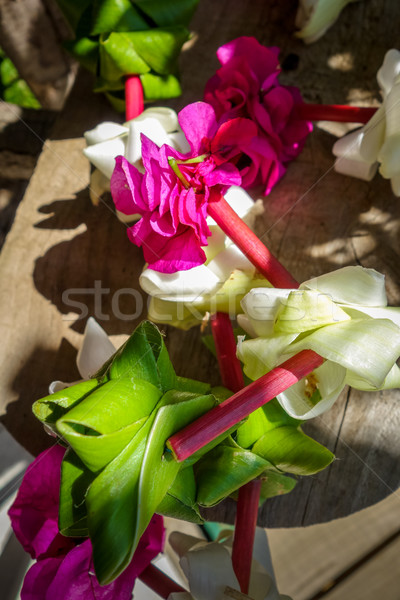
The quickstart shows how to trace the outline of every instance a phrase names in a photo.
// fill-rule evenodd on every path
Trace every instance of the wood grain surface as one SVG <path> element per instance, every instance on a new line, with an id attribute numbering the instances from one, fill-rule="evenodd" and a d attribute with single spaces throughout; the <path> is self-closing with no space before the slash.
<path id="1" fill-rule="evenodd" d="M 32 401 L 46 394 L 48 383 L 55 378 L 71 382 L 78 377 L 74 361 L 87 315 L 92 313 L 116 341 L 122 340 L 146 314 L 146 300 L 138 288 L 137 278 L 143 266 L 142 252 L 128 242 L 124 229 L 106 202 L 93 209 L 88 196 L 89 166 L 81 153 L 83 132 L 106 118 L 119 119 L 101 97 L 91 94 L 89 76 L 82 74 L 43 151 L 0 257 L 1 420 L 18 441 L 34 453 L 50 442 L 31 414 Z M 265 214 L 258 220 L 256 232 L 299 281 L 347 265 L 358 264 L 385 272 L 390 303 L 400 305 L 399 225 L 400 201 L 392 195 L 389 183 L 378 176 L 370 184 L 336 174 L 333 170 L 332 145 L 345 126 L 317 123 L 301 156 L 290 166 L 284 178 L 265 200 Z M 191 101 L 201 99 L 204 85 L 218 65 L 214 54 L 219 45 L 239 35 L 254 35 L 264 44 L 281 46 L 282 82 L 297 85 L 308 102 L 376 104 L 380 96 L 375 75 L 386 51 L 396 45 L 400 6 L 397 2 L 370 0 L 349 5 L 335 26 L 316 44 L 308 47 L 293 37 L 296 1 L 254 1 L 235 2 L 202 0 L 192 23 L 193 39 L 181 56 L 184 96 L 168 104 L 178 109 Z M 400 486 L 400 428 L 399 391 L 364 394 L 353 390 L 345 392 L 330 412 L 306 425 L 306 431 L 334 451 L 338 459 L 321 475 L 301 480 L 292 494 L 266 502 L 260 513 L 259 523 L 271 527 L 290 527 L 322 522 L 344 516 L 379 501 Z M 166 340 L 178 374 L 219 383 L 217 364 L 201 344 L 198 329 L 183 332 L 167 328 Z M 230 502 L 207 513 L 213 518 L 232 522 L 234 510 Z M 79 301 L 88 313 L 79 319 Z"/>

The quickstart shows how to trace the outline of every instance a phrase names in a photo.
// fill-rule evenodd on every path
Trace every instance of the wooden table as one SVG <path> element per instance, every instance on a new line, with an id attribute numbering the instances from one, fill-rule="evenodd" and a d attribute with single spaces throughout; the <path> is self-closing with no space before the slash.
<path id="1" fill-rule="evenodd" d="M 78 310 L 65 303 L 65 290 L 70 290 L 70 299 L 84 303 L 115 341 L 121 341 L 146 315 L 146 301 L 136 282 L 143 265 L 141 251 L 129 243 L 122 224 L 111 214 L 109 206 L 92 207 L 88 195 L 89 165 L 80 152 L 84 146 L 82 133 L 104 119 L 119 119 L 102 98 L 91 93 L 89 77 L 82 74 L 43 151 L 0 257 L 1 420 L 18 441 L 35 454 L 49 441 L 31 414 L 31 402 L 46 394 L 49 381 L 56 379 L 72 381 L 78 377 L 74 360 L 86 319 L 77 318 Z M 331 147 L 344 126 L 318 123 L 300 157 L 289 168 L 286 175 L 265 201 L 265 214 L 258 220 L 257 233 L 299 281 L 347 265 L 359 264 L 385 272 L 390 303 L 400 305 L 399 225 L 400 201 L 392 195 L 389 183 L 378 176 L 369 184 L 334 173 Z M 281 81 L 299 86 L 305 99 L 310 102 L 377 104 L 379 95 L 375 75 L 386 51 L 396 45 L 400 4 L 371 0 L 350 5 L 324 38 L 309 48 L 293 37 L 296 2 L 258 0 L 237 2 L 202 0 L 191 26 L 196 35 L 182 55 L 184 95 L 169 105 L 177 109 L 202 97 L 203 86 L 218 66 L 214 51 L 223 43 L 240 35 L 254 35 L 266 45 L 280 45 L 282 64 L 296 69 L 283 71 Z M 260 524 L 273 527 L 306 525 L 338 518 L 377 502 L 399 487 L 400 473 L 399 448 L 400 428 L 399 391 L 364 393 L 346 390 L 330 412 L 306 425 L 305 430 L 336 453 L 338 460 L 318 476 L 303 479 L 290 495 L 268 501 L 260 512 Z M 167 329 L 167 343 L 178 374 L 219 383 L 216 361 L 202 345 L 197 327 L 189 332 Z M 229 503 L 213 510 L 213 518 L 233 520 L 233 506 Z M 116 319 L 112 304 L 121 288 L 130 288 L 119 299 L 119 309 L 127 319 Z"/>

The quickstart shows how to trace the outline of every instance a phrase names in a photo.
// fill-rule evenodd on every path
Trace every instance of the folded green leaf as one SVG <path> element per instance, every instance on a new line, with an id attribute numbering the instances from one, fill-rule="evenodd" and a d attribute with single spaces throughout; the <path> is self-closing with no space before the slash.
<path id="1" fill-rule="evenodd" d="M 259 476 L 267 467 L 271 466 L 270 463 L 258 455 L 240 448 L 221 444 L 205 455 L 195 466 L 195 474 L 197 486 L 197 500 L 200 505 L 207 506 L 213 506 L 231 494 L 240 487 Z"/>
<path id="2" fill-rule="evenodd" d="M 161 397 L 162 391 L 146 381 L 122 378 L 109 381 L 89 395 L 79 404 L 56 422 L 57 430 L 68 442 L 88 468 L 95 472 L 102 468 L 118 455 L 134 436 L 147 419 Z"/>
<path id="3" fill-rule="evenodd" d="M 149 23 L 136 9 L 130 0 L 94 0 L 93 5 L 93 11 L 91 35 L 97 35 L 102 33 L 114 31 L 119 32 L 123 32 L 139 30 L 145 30 L 149 28 Z"/>
<path id="4" fill-rule="evenodd" d="M 163 0 L 136 0 L 135 4 L 139 8 L 159 26 L 187 25 L 192 17 L 198 3 L 198 0 L 168 0 L 168 3 Z"/>
<path id="5" fill-rule="evenodd" d="M 157 508 L 157 513 L 179 519 L 181 519 L 196 523 L 202 523 L 203 520 L 199 512 L 198 506 L 196 502 L 196 484 L 192 467 L 182 468 L 178 474 L 165 497 L 161 502 Z"/>
<path id="6" fill-rule="evenodd" d="M 140 538 L 157 508 L 161 503 L 172 484 L 181 467 L 164 448 L 167 438 L 216 404 L 211 395 L 201 396 L 172 390 L 164 395 L 146 423 L 126 447 L 100 474 L 89 488 L 87 499 L 89 528 L 94 550 L 94 561 L 97 577 L 102 584 L 112 581 L 129 563 Z"/>
<path id="7" fill-rule="evenodd" d="M 304 434 L 301 430 L 288 426 L 283 426 L 272 430 L 263 435 L 254 445 L 252 451 L 270 462 L 276 467 L 282 471 L 299 475 L 311 475 L 316 473 L 327 467 L 335 458 L 333 454 L 326 448 L 311 438 Z"/>
<path id="8" fill-rule="evenodd" d="M 81 382 L 52 394 L 34 402 L 32 409 L 35 416 L 42 422 L 46 424 L 55 424 L 58 419 L 62 417 L 65 413 L 83 400 L 88 394 L 101 386 L 95 378 L 90 380 Z"/>
<path id="9" fill-rule="evenodd" d="M 266 432 L 283 425 L 291 425 L 295 427 L 299 426 L 299 421 L 292 418 L 287 413 L 279 404 L 275 398 L 267 404 L 250 414 L 245 423 L 239 427 L 236 433 L 236 440 L 239 445 L 244 448 L 249 448 Z"/>
<path id="10" fill-rule="evenodd" d="M 87 523 L 87 513 L 85 501 L 87 489 L 92 482 L 96 475 L 88 470 L 76 454 L 70 449 L 68 449 L 63 459 L 61 467 L 60 504 L 59 513 L 59 527 L 60 531 L 63 535 L 75 537 L 85 537 L 89 535 Z"/>
<path id="11" fill-rule="evenodd" d="M 160 75 L 152 73 L 147 73 L 140 76 L 140 78 L 143 88 L 145 101 L 149 102 L 178 97 L 182 92 L 178 77 L 174 74 L 164 75 Z"/>

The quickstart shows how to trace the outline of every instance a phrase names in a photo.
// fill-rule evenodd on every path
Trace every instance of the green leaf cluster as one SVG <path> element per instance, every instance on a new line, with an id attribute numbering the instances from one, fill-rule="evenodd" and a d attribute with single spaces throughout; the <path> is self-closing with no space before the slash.
<path id="1" fill-rule="evenodd" d="M 25 81 L 20 76 L 12 61 L 7 57 L 2 49 L 0 49 L 0 97 L 6 101 L 27 108 L 40 108 L 41 106 L 39 102 Z"/>
<path id="2" fill-rule="evenodd" d="M 94 377 L 39 400 L 33 406 L 34 414 L 49 428 L 53 429 L 68 446 L 62 465 L 61 478 L 59 523 L 60 531 L 66 536 L 91 537 L 95 569 L 100 584 L 109 583 L 127 567 L 142 535 L 155 512 L 198 523 L 202 522 L 199 506 L 211 506 L 236 493 L 239 487 L 258 476 L 263 480 L 262 499 L 289 492 L 297 481 L 284 473 L 311 474 L 325 467 L 333 458 L 330 452 L 303 434 L 294 420 L 289 418 L 277 403 L 272 403 L 257 411 L 234 432 L 228 432 L 182 463 L 178 463 L 165 445 L 169 437 L 225 399 L 230 393 L 224 388 L 212 388 L 207 384 L 176 376 L 160 332 L 151 322 L 143 322 Z"/>
<path id="3" fill-rule="evenodd" d="M 146 101 L 160 100 L 179 96 L 181 92 L 178 74 L 178 59 L 182 45 L 189 39 L 188 25 L 199 0 L 122 0 L 57 0 L 75 34 L 75 39 L 66 43 L 66 47 L 81 64 L 96 75 L 95 91 L 104 92 L 118 110 L 124 110 L 124 76 L 136 74 L 140 76 Z"/>

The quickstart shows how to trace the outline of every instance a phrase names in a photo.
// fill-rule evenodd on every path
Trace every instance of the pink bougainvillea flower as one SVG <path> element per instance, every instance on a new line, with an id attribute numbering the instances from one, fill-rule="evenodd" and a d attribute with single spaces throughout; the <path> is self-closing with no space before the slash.
<path id="1" fill-rule="evenodd" d="M 100 586 L 94 574 L 91 543 L 89 539 L 79 540 L 62 536 L 58 530 L 58 522 L 60 471 L 65 449 L 57 445 L 40 454 L 27 470 L 14 503 L 10 509 L 9 514 L 15 534 L 22 545 L 38 561 L 28 570 L 21 593 L 21 600 L 115 600 L 131 600 L 135 580 L 154 558 L 162 551 L 164 538 L 163 518 L 155 514 L 142 538 L 130 564 L 124 572 L 109 585 Z"/>
<path id="2" fill-rule="evenodd" d="M 145 260 L 149 263 L 149 268 L 166 273 L 171 273 L 192 268 L 205 262 L 206 257 L 202 247 L 207 245 L 207 239 L 211 233 L 206 221 L 208 203 L 219 199 L 230 185 L 241 185 L 241 175 L 237 163 L 250 146 L 257 133 L 257 127 L 251 120 L 238 117 L 218 124 L 213 107 L 205 103 L 199 102 L 187 106 L 179 114 L 178 121 L 192 149 L 186 156 L 166 144 L 160 148 L 146 137 L 142 136 L 142 159 L 145 172 L 141 173 L 123 157 L 117 157 L 115 169 L 111 179 L 111 190 L 116 208 L 125 214 L 140 214 L 142 218 L 127 231 L 132 242 L 143 248 Z"/>
<path id="3" fill-rule="evenodd" d="M 134 586 L 136 579 L 162 549 L 163 534 L 164 530 L 161 517 L 155 514 L 143 536 L 130 564 L 120 576 L 108 585 L 100 586 L 95 576 L 92 555 L 92 546 L 90 540 L 74 546 L 66 555 L 44 558 L 33 565 L 27 573 L 21 593 L 21 600 L 131 600 Z"/>
<path id="4" fill-rule="evenodd" d="M 278 77 L 280 70 L 278 58 L 279 49 L 275 47 L 267 48 L 251 37 L 240 37 L 220 47 L 216 54 L 222 66 L 206 85 L 204 99 L 214 107 L 218 120 L 225 120 L 239 117 L 252 119 L 257 125 L 259 132 L 245 152 L 250 159 L 241 170 L 243 188 L 262 183 L 265 187 L 265 194 L 268 194 L 285 172 L 287 163 L 297 157 L 304 145 L 307 135 L 312 129 L 311 123 L 297 118 L 294 109 L 297 104 L 302 102 L 300 94 L 297 88 L 279 85 Z"/>
<path id="5" fill-rule="evenodd" d="M 58 529 L 58 513 L 61 463 L 66 449 L 56 444 L 54 447 L 41 453 L 27 469 L 16 498 L 10 510 L 9 514 L 14 532 L 17 538 L 26 551 L 34 558 L 39 558 L 44 555 L 55 555 L 71 549 L 75 544 L 72 539 L 62 536 Z"/>

